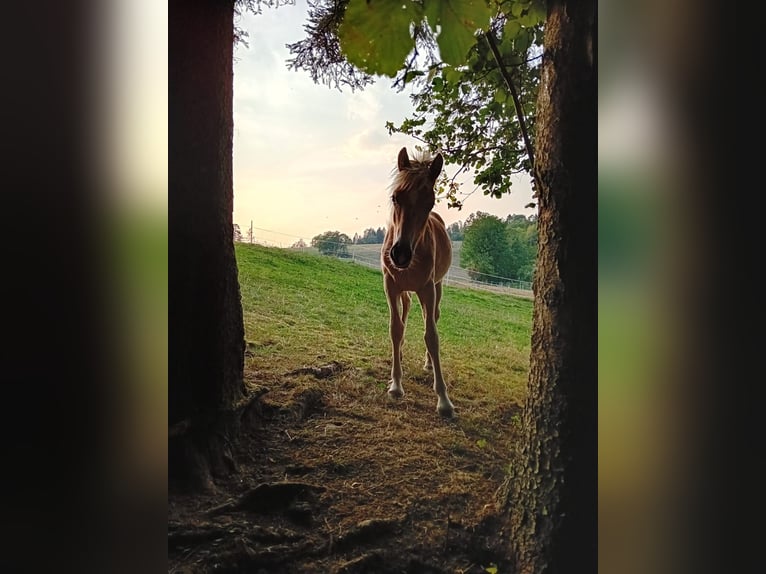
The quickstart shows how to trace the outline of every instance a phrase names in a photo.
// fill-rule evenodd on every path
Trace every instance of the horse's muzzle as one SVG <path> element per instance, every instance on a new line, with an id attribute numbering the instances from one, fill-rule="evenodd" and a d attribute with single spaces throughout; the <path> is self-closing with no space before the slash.
<path id="1" fill-rule="evenodd" d="M 408 243 L 397 242 L 391 247 L 390 254 L 391 259 L 396 266 L 397 267 L 402 269 L 408 267 L 412 258 L 412 251 Z"/>

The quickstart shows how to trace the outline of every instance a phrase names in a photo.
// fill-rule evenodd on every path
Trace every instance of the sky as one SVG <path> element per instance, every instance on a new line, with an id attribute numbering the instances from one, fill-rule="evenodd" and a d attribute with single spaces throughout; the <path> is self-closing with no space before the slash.
<path id="1" fill-rule="evenodd" d="M 285 45 L 303 39 L 307 8 L 305 1 L 297 0 L 296 5 L 264 10 L 261 15 L 243 14 L 237 25 L 249 33 L 248 44 L 235 46 L 234 81 L 234 221 L 245 235 L 252 224 L 256 241 L 288 246 L 300 239 L 307 241 L 325 231 L 339 231 L 352 237 L 368 228 L 385 227 L 388 211 L 388 187 L 399 149 L 406 146 L 412 155 L 418 140 L 401 134 L 389 135 L 385 127 L 386 120 L 398 123 L 410 115 L 412 107 L 407 93 L 397 93 L 391 86 L 393 80 L 383 77 L 362 91 L 339 90 L 314 83 L 307 71 L 288 71 L 286 61 L 291 57 Z M 465 199 L 462 211 L 447 208 L 446 202 L 437 203 L 434 209 L 450 224 L 478 211 L 504 217 L 510 214 L 533 215 L 537 210 L 523 207 L 532 200 L 528 177 L 518 176 L 513 180 L 512 193 L 501 199 L 487 197 L 479 190 Z M 469 176 L 460 191 L 469 192 L 475 188 Z M 445 168 L 450 177 L 457 169 L 448 164 Z"/>

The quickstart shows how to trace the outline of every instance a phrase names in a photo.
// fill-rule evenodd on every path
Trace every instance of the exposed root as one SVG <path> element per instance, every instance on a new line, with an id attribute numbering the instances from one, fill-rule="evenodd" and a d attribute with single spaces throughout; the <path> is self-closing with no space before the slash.
<path id="1" fill-rule="evenodd" d="M 305 501 L 324 491 L 325 487 L 298 482 L 283 482 L 279 483 L 264 483 L 242 494 L 238 500 L 218 505 L 207 512 L 208 516 L 213 516 L 236 511 L 247 511 L 257 513 L 269 513 L 286 510 L 297 500 Z"/>
<path id="2" fill-rule="evenodd" d="M 291 376 L 304 374 L 308 374 L 320 379 L 326 379 L 343 371 L 345 367 L 340 363 L 336 361 L 331 361 L 330 363 L 319 367 L 303 367 L 289 372 L 284 376 Z"/>

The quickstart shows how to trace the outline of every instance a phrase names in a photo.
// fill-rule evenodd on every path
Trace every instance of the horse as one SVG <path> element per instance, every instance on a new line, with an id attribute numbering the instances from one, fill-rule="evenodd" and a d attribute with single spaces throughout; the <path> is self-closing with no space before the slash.
<path id="1" fill-rule="evenodd" d="M 392 346 L 392 366 L 388 394 L 391 398 L 401 398 L 404 394 L 402 383 L 402 343 L 411 302 L 411 292 L 416 293 L 421 305 L 425 326 L 425 342 L 427 350 L 424 369 L 432 371 L 434 378 L 433 387 L 437 397 L 437 412 L 444 417 L 453 417 L 454 407 L 448 396 L 446 385 L 442 376 L 437 328 L 442 294 L 442 282 L 450 267 L 452 256 L 451 244 L 443 219 L 432 210 L 435 203 L 434 184 L 443 167 L 443 157 L 439 152 L 434 158 L 422 152 L 417 159 L 410 159 L 405 146 L 398 154 L 397 167 L 390 189 L 390 215 L 381 251 L 381 265 L 390 318 L 389 333 Z"/>

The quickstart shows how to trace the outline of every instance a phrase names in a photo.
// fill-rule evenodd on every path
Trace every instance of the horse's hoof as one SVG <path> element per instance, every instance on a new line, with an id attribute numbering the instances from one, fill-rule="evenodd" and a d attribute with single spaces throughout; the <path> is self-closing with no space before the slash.
<path id="1" fill-rule="evenodd" d="M 452 418 L 454 415 L 454 408 L 452 404 L 449 403 L 445 404 L 441 404 L 437 405 L 437 413 L 441 416 L 445 418 Z"/>
<path id="2" fill-rule="evenodd" d="M 390 385 L 388 391 L 387 390 L 389 397 L 397 399 L 403 397 L 404 393 L 401 387 L 395 387 L 392 385 Z"/>

